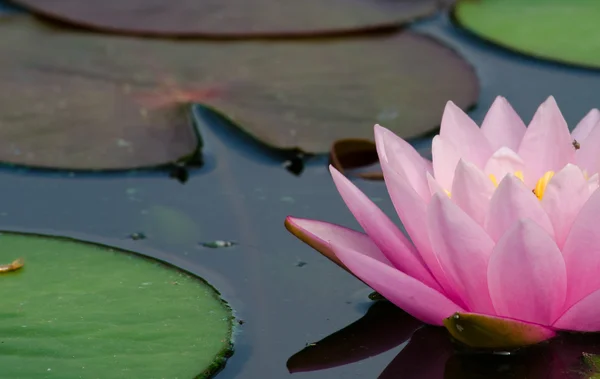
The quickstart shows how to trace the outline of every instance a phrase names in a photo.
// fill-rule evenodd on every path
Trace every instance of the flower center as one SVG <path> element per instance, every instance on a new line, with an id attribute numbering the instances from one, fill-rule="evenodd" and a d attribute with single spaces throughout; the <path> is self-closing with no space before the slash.
<path id="1" fill-rule="evenodd" d="M 522 181 L 524 181 L 523 171 L 515 171 L 513 175 L 518 178 Z M 490 174 L 489 177 L 492 182 L 496 188 L 498 186 L 498 182 L 497 179 L 494 174 Z"/>
<path id="2" fill-rule="evenodd" d="M 547 171 L 537 182 L 533 190 L 532 191 L 535 196 L 540 200 L 542 200 L 546 188 L 549 182 L 554 175 L 554 171 Z M 524 181 L 523 171 L 515 171 L 514 176 L 518 178 L 522 181 Z M 490 174 L 489 177 L 493 184 L 497 187 L 498 183 L 497 179 L 494 174 Z"/>

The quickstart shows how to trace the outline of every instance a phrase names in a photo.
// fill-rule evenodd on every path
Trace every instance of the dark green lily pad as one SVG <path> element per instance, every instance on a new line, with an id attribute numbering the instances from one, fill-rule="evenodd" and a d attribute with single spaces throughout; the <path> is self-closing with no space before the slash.
<path id="1" fill-rule="evenodd" d="M 12 2 L 38 14 L 83 27 L 110 32 L 144 35 L 232 37 L 265 36 L 286 36 L 336 34 L 362 31 L 399 26 L 416 18 L 431 14 L 439 8 L 438 0 L 279 0 L 275 2 L 271 0 L 110 0 L 11 0 Z"/>
<path id="2" fill-rule="evenodd" d="M 600 15 L 600 2 L 595 0 L 462 0 L 455 5 L 454 14 L 456 20 L 464 27 L 486 40 L 531 56 L 589 67 L 600 68 L 600 48 L 598 44 L 600 37 L 600 31 L 597 26 Z"/>
<path id="3" fill-rule="evenodd" d="M 408 32 L 386 36 L 295 42 L 224 42 L 158 40 L 79 33 L 45 24 L 27 16 L 14 16 L 0 20 L 0 78 L 4 86 L 0 99 L 0 161 L 41 167 L 90 169 L 125 168 L 153 165 L 192 153 L 198 141 L 183 105 L 191 102 L 202 103 L 221 112 L 258 140 L 280 149 L 300 149 L 310 153 L 326 153 L 334 141 L 343 138 L 373 138 L 373 123 L 380 122 L 406 139 L 437 128 L 445 102 L 450 99 L 463 108 L 471 106 L 477 98 L 478 85 L 474 70 L 453 51 L 428 37 Z"/>
<path id="4" fill-rule="evenodd" d="M 589 379 L 600 379 L 600 355 L 595 354 L 583 353 L 582 356 L 582 360 L 586 367 L 585 377 Z"/>
<path id="5" fill-rule="evenodd" d="M 0 237 L 0 261 L 9 262 L 17 256 L 24 256 L 25 266 L 18 271 L 0 275 L 0 296 L 2 303 L 0 310 L 0 363 L 3 378 L 59 378 L 63 379 L 100 378 L 112 379 L 149 378 L 202 378 L 210 376 L 220 368 L 231 348 L 231 333 L 232 321 L 229 308 L 220 300 L 217 293 L 203 281 L 161 263 L 118 250 L 73 240 L 9 233 L 3 233 Z"/>

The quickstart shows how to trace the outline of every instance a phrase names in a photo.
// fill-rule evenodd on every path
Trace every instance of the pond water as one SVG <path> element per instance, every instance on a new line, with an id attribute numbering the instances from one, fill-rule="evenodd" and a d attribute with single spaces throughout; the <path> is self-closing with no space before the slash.
<path id="1" fill-rule="evenodd" d="M 78 237 L 136 251 L 163 259 L 203 277 L 218 289 L 244 322 L 237 330 L 235 337 L 235 353 L 218 377 L 223 379 L 244 378 L 283 378 L 292 375 L 299 378 L 393 378 L 493 377 L 481 367 L 513 371 L 512 377 L 527 377 L 532 371 L 513 369 L 530 365 L 522 361 L 487 361 L 479 359 L 448 358 L 444 340 L 428 329 L 420 330 L 421 346 L 412 347 L 412 360 L 395 360 L 405 345 L 390 343 L 390 349 L 370 358 L 328 369 L 290 374 L 285 362 L 309 343 L 316 342 L 360 319 L 373 303 L 367 298 L 371 290 L 288 233 L 282 225 L 287 215 L 325 220 L 354 228 L 359 228 L 338 195 L 328 173 L 326 158 L 308 159 L 301 175 L 293 175 L 282 166 L 285 159 L 250 142 L 225 123 L 198 108 L 194 111 L 205 145 L 203 167 L 191 170 L 185 184 L 171 178 L 168 172 L 144 171 L 119 174 L 81 174 L 45 172 L 6 168 L 0 171 L 4 202 L 0 202 L 0 229 L 43 232 Z M 445 15 L 415 24 L 412 28 L 440 39 L 455 48 L 477 68 L 482 90 L 478 108 L 469 113 L 479 122 L 496 95 L 505 95 L 525 120 L 529 120 L 537 107 L 547 96 L 554 95 L 570 125 L 574 125 L 591 107 L 600 107 L 600 75 L 596 72 L 533 60 L 485 44 L 457 29 Z M 358 181 L 359 187 L 396 220 L 383 182 Z M 429 147 L 429 140 L 414 141 L 425 152 Z M 132 233 L 143 233 L 147 238 L 131 238 Z M 398 322 L 412 322 L 398 313 Z M 353 339 L 344 337 L 338 340 L 342 345 Z M 548 362 L 546 354 L 540 356 L 538 362 Z M 236 244 L 218 243 L 214 241 L 230 241 Z M 395 314 L 388 309 L 384 314 Z"/>

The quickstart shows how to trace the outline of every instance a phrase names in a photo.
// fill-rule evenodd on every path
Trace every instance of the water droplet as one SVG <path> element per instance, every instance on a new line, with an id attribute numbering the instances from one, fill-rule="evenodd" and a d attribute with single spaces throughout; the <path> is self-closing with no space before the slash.
<path id="1" fill-rule="evenodd" d="M 120 138 L 118 139 L 117 140 L 117 146 L 122 147 L 130 147 L 131 145 L 132 144 L 128 141 Z"/>
<path id="2" fill-rule="evenodd" d="M 206 242 L 200 243 L 202 246 L 210 248 L 219 248 L 230 247 L 236 245 L 237 243 L 233 241 L 215 240 L 216 241 Z"/>
<path id="3" fill-rule="evenodd" d="M 377 116 L 377 120 L 381 122 L 386 121 L 388 121 L 396 119 L 399 115 L 398 111 L 394 109 L 385 109 L 380 112 Z"/>
<path id="4" fill-rule="evenodd" d="M 129 235 L 129 237 L 133 240 L 142 240 L 147 238 L 145 234 L 141 232 L 136 232 Z"/>

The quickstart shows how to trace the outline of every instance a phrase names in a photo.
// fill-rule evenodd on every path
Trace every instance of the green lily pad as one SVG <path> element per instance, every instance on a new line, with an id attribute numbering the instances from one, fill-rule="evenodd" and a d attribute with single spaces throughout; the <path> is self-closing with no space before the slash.
<path id="1" fill-rule="evenodd" d="M 223 42 L 147 39 L 80 33 L 46 24 L 27 16 L 12 16 L 0 20 L 0 78 L 4 86 L 0 98 L 0 161 L 25 165 L 69 169 L 112 169 L 151 165 L 172 160 L 183 154 L 192 154 L 198 143 L 189 116 L 182 107 L 189 103 L 201 103 L 223 114 L 248 133 L 269 146 L 281 149 L 300 149 L 309 153 L 327 153 L 334 141 L 344 138 L 373 138 L 373 124 L 379 122 L 406 139 L 438 128 L 445 102 L 450 99 L 463 108 L 468 108 L 476 101 L 479 88 L 473 68 L 452 50 L 428 37 L 412 33 L 345 39 L 314 40 L 299 42 L 265 41 Z"/>
<path id="2" fill-rule="evenodd" d="M 112 379 L 149 378 L 205 378 L 217 372 L 231 350 L 231 335 L 232 321 L 229 308 L 220 300 L 217 293 L 204 282 L 183 272 L 158 262 L 111 248 L 68 239 L 11 233 L 3 233 L 0 237 L 0 261 L 9 262 L 17 256 L 22 256 L 26 264 L 18 271 L 0 275 L 0 296 L 2 303 L 0 310 L 0 363 L 3 378 L 59 378 L 63 379 L 100 378 Z"/>
<path id="3" fill-rule="evenodd" d="M 72 24 L 102 31 L 133 34 L 172 36 L 246 37 L 251 36 L 286 36 L 336 34 L 399 26 L 416 18 L 431 14 L 439 8 L 438 0 L 279 0 L 275 2 L 268 0 L 107 0 L 100 1 L 86 0 L 12 0 L 12 2 L 38 14 Z"/>
<path id="4" fill-rule="evenodd" d="M 600 15 L 600 2 L 595 0 L 462 0 L 456 4 L 453 12 L 456 20 L 464 27 L 486 40 L 528 55 L 582 66 L 600 68 L 600 31 L 597 26 Z"/>
<path id="5" fill-rule="evenodd" d="M 586 377 L 590 379 L 600 379 L 600 356 L 595 354 L 583 353 L 582 358 L 583 362 L 588 370 Z"/>
<path id="6" fill-rule="evenodd" d="M 474 348 L 496 350 L 512 350 L 539 343 L 555 337 L 556 333 L 552 330 L 543 326 L 522 321 L 471 313 L 456 313 L 443 321 L 446 328 L 455 339 L 468 346 Z"/>

